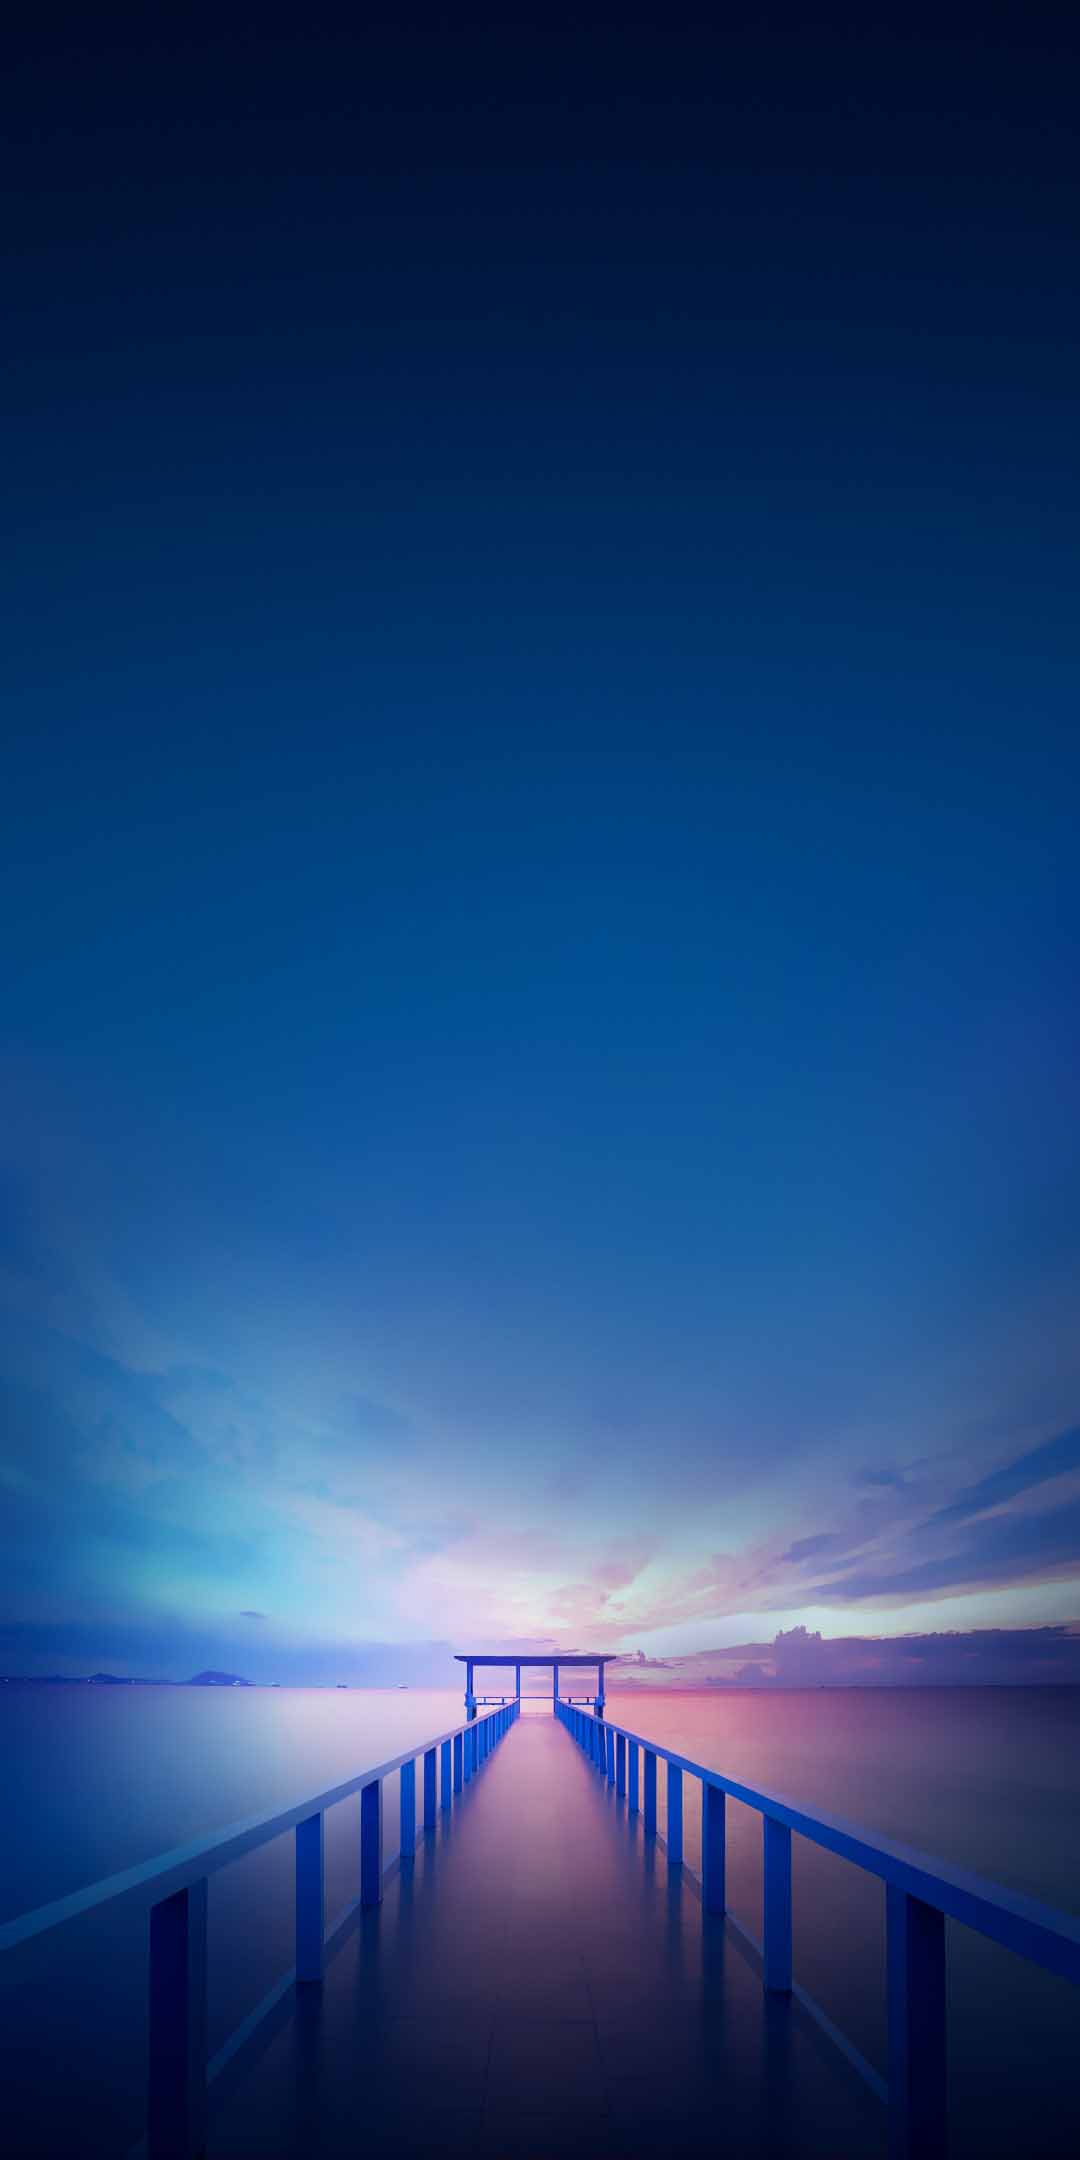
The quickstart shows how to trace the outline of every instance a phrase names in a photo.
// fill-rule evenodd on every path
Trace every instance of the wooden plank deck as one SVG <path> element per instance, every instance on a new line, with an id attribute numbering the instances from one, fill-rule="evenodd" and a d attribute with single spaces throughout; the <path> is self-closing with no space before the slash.
<path id="1" fill-rule="evenodd" d="M 884 2113 L 796 2003 L 764 1996 L 755 1961 L 725 1922 L 705 1919 L 693 1885 L 679 1877 L 552 1717 L 525 1713 L 407 1869 L 389 1879 L 381 1907 L 360 1914 L 335 1945 L 322 1989 L 294 1993 L 212 2090 L 210 2160 L 337 2160 L 364 2154 L 470 2154 L 551 2160 L 578 2153 L 613 2160 L 706 2151 L 774 2160 L 878 2160 L 886 2145 Z"/>

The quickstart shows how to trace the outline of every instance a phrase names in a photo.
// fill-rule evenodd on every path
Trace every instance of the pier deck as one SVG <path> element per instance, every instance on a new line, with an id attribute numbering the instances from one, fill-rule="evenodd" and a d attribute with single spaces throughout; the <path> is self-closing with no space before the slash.
<path id="1" fill-rule="evenodd" d="M 209 2160 L 342 2159 L 360 2154 L 471 2154 L 551 2160 L 577 2153 L 623 2160 L 707 2149 L 736 2156 L 876 2160 L 885 2152 L 885 2115 L 793 1999 L 765 1996 L 753 1956 L 725 1921 L 704 1915 L 693 1884 L 679 1874 L 551 1716 L 523 1715 L 448 1816 L 421 1839 L 414 1863 L 389 1877 L 381 1906 L 361 1911 L 333 1948 L 322 1987 L 296 1990 L 214 2087 L 209 2128 Z"/>

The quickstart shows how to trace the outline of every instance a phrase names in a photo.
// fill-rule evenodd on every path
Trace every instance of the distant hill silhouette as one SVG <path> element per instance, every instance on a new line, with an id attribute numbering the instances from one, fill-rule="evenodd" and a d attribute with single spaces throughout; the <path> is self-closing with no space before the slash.
<path id="1" fill-rule="evenodd" d="M 68 1685 L 84 1686 L 88 1685 L 141 1687 L 146 1686 L 182 1686 L 249 1687 L 255 1685 L 245 1678 L 226 1672 L 208 1669 L 183 1682 L 167 1680 L 149 1680 L 140 1676 L 120 1676 L 106 1672 L 97 1672 L 91 1675 L 0 1675 L 0 1685 L 20 1685 L 43 1686 Z"/>

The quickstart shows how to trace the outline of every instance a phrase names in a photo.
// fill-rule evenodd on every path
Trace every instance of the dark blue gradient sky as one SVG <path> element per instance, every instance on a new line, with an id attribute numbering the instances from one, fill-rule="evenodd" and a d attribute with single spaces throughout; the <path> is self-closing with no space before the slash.
<path id="1" fill-rule="evenodd" d="M 804 1625 L 833 1636 L 1080 1620 L 1080 1162 L 1077 1149 L 1078 423 L 1076 36 L 1037 11 L 959 23 L 837 12 L 811 27 L 756 9 L 743 18 L 374 24 L 223 10 L 212 16 L 37 19 L 14 52 L 8 121 L 7 523 L 0 1177 L 6 1600 L 0 1668 L 182 1671 L 208 1661 L 271 1677 L 382 1669 L 360 1646 L 466 1635 L 689 1653 Z"/>

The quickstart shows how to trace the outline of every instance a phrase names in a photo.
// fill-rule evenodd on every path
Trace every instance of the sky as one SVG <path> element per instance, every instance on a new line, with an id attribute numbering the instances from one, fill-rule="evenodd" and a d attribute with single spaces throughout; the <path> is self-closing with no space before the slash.
<path id="1" fill-rule="evenodd" d="M 598 1647 L 691 1679 L 887 1674 L 931 1678 L 938 1654 L 865 1646 L 965 1639 L 982 1677 L 1072 1677 L 1080 1612 L 1080 1159 L 1077 1144 L 1078 491 L 1076 34 L 1038 11 L 981 16 L 977 39 L 938 16 L 835 11 L 812 26 L 778 10 L 456 19 L 223 10 L 170 21 L 122 11 L 24 19 L 9 70 L 5 631 L 0 942 L 1 1671 L 185 1674 L 207 1664 L 267 1680 L 449 1678 L 448 1647 Z"/>

